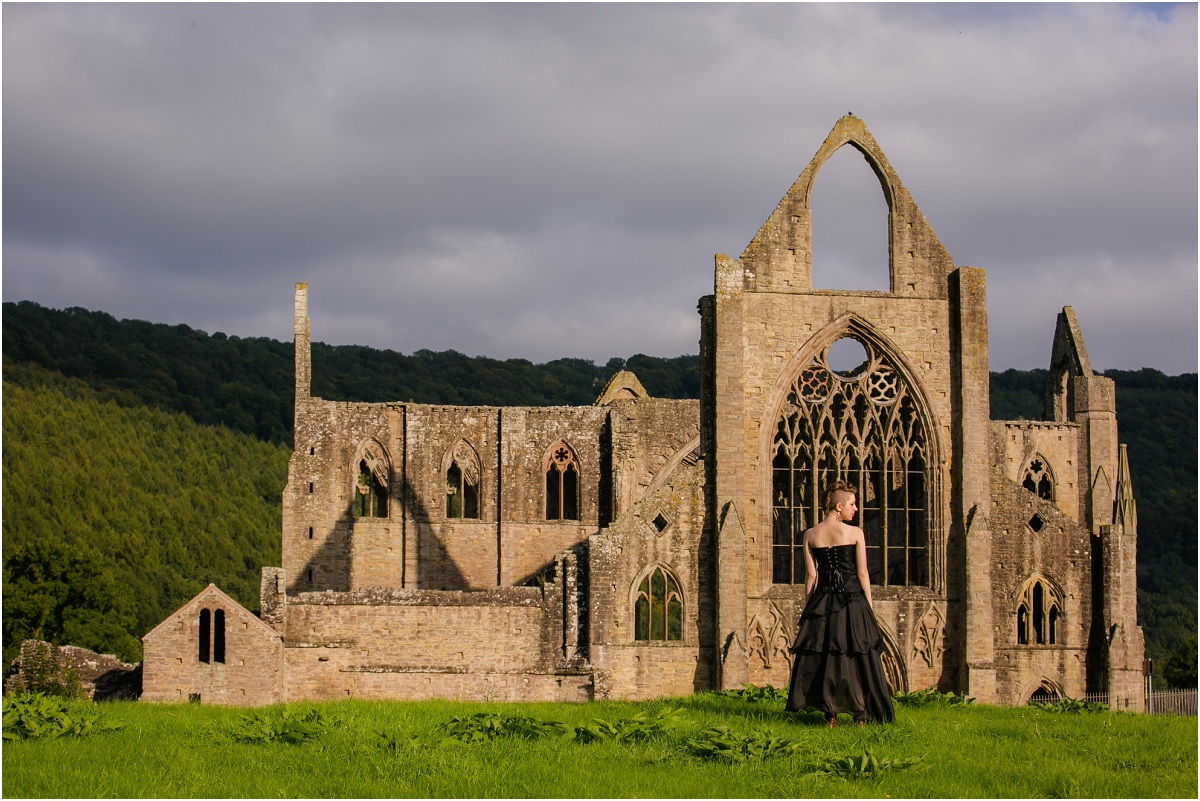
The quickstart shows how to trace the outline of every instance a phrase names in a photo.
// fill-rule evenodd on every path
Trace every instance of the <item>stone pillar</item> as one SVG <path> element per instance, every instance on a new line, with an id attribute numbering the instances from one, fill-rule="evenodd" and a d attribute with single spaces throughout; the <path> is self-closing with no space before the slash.
<path id="1" fill-rule="evenodd" d="M 723 689 L 738 688 L 748 680 L 748 663 L 746 655 L 747 594 L 746 533 L 737 510 L 737 502 L 746 496 L 745 421 L 743 387 L 743 356 L 744 270 L 741 262 L 720 254 L 716 256 L 713 392 L 715 483 L 714 497 L 718 511 L 718 530 L 714 539 L 714 555 L 717 566 L 716 599 L 716 672 L 718 686 Z"/>
<path id="2" fill-rule="evenodd" d="M 311 353 L 309 320 L 307 310 L 308 287 L 306 283 L 295 283 L 294 319 L 295 398 L 298 406 L 299 402 L 310 397 L 311 383 Z"/>
<path id="3" fill-rule="evenodd" d="M 991 580 L 992 558 L 992 535 L 987 521 L 991 500 L 990 471 L 990 418 L 986 297 L 984 272 L 978 268 L 960 267 L 949 276 L 952 341 L 953 400 L 951 482 L 951 537 L 961 542 L 949 552 L 964 559 L 963 565 L 948 565 L 948 575 L 959 572 L 956 580 L 946 586 L 950 597 L 957 597 L 964 630 L 959 641 L 963 643 L 963 690 L 983 703 L 997 702 L 994 621 Z"/>
<path id="4" fill-rule="evenodd" d="M 569 661 L 574 659 L 578 656 L 579 644 L 579 628 L 578 623 L 579 611 L 577 557 L 575 553 L 569 551 L 563 555 L 562 564 L 563 572 L 564 614 L 563 629 L 564 635 L 563 658 Z"/>

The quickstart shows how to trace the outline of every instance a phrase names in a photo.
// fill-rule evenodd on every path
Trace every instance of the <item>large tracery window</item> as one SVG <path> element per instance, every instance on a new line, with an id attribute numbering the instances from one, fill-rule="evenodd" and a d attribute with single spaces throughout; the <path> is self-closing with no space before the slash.
<path id="1" fill-rule="evenodd" d="M 682 594 L 675 576 L 662 566 L 658 566 L 641 580 L 634 604 L 635 620 L 635 641 L 679 641 L 682 637 Z"/>
<path id="2" fill-rule="evenodd" d="M 579 474 L 575 454 L 565 442 L 559 441 L 549 451 L 544 463 L 545 487 L 545 507 L 547 520 L 579 520 Z"/>
<path id="3" fill-rule="evenodd" d="M 872 585 L 927 586 L 929 582 L 929 432 L 911 391 L 896 367 L 870 345 L 848 336 L 834 343 L 805 366 L 791 388 L 779 418 L 772 451 L 773 583 L 803 583 L 803 531 L 820 521 L 822 497 L 826 487 L 839 477 L 856 486 L 860 525 L 864 529 L 870 578 Z M 855 345 L 862 360 L 850 369 L 834 369 L 829 355 L 845 343 Z"/>

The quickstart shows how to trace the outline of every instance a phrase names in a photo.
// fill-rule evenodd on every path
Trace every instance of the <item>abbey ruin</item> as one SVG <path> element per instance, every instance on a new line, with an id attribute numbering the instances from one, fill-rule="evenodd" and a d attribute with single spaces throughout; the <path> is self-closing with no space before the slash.
<path id="1" fill-rule="evenodd" d="M 856 484 L 889 680 L 895 692 L 937 687 L 1001 705 L 1105 691 L 1115 708 L 1141 709 L 1143 641 L 1136 619 L 1136 512 L 1123 448 L 1119 447 L 1113 381 L 1092 372 L 1076 318 L 1068 306 L 1057 318 L 1043 420 L 990 421 L 987 311 L 983 270 L 954 264 L 861 120 L 846 115 L 738 258 L 716 255 L 714 293 L 700 299 L 701 399 L 653 399 L 630 372 L 616 375 L 591 407 L 460 407 L 417 404 L 332 402 L 312 397 L 307 286 L 295 290 L 295 447 L 283 496 L 282 566 L 262 569 L 261 610 L 253 614 L 211 585 L 144 637 L 143 699 L 250 705 L 294 700 L 348 698 L 542 700 L 643 699 L 788 680 L 791 645 L 804 599 L 800 536 L 815 521 L 822 487 L 838 476 Z M 890 290 L 886 292 L 813 290 L 809 194 L 818 170 L 840 147 L 859 150 L 876 174 L 889 209 Z M 845 345 L 859 350 L 861 363 L 847 370 L 829 355 Z"/>

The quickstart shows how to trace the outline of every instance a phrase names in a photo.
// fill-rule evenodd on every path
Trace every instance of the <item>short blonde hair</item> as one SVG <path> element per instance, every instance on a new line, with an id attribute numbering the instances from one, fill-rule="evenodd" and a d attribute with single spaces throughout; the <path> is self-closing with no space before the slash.
<path id="1" fill-rule="evenodd" d="M 844 495 L 856 496 L 857 492 L 856 488 L 847 481 L 839 479 L 827 488 L 824 501 L 823 511 L 826 515 L 836 510 L 837 505 L 845 500 Z"/>

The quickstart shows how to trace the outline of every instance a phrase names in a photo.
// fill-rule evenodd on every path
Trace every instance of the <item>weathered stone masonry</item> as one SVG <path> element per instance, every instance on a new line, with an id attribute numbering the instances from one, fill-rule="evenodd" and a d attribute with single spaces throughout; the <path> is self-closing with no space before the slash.
<path id="1" fill-rule="evenodd" d="M 861 120 L 843 117 L 739 258 L 717 255 L 713 295 L 699 299 L 702 396 L 698 402 L 651 398 L 631 373 L 615 375 L 593 406 L 529 408 L 335 402 L 312 397 L 307 286 L 296 285 L 296 444 L 283 501 L 283 566 L 263 569 L 260 620 L 210 586 L 146 637 L 146 699 L 248 704 L 314 697 L 542 699 L 648 698 L 788 679 L 795 626 L 804 601 L 798 537 L 815 519 L 820 492 L 835 476 L 856 482 L 888 677 L 896 691 L 934 686 L 1002 704 L 1103 690 L 1116 702 L 1141 700 L 1142 635 L 1136 621 L 1136 511 L 1117 431 L 1112 381 L 1093 374 L 1073 311 L 1064 308 L 1053 343 L 1044 421 L 989 420 L 986 284 L 982 269 L 955 265 Z M 824 161 L 847 144 L 861 152 L 888 202 L 889 292 L 813 290 L 811 187 Z M 848 345 L 860 350 L 862 364 L 847 370 L 829 354 Z M 224 663 L 214 661 L 219 610 Z"/>

